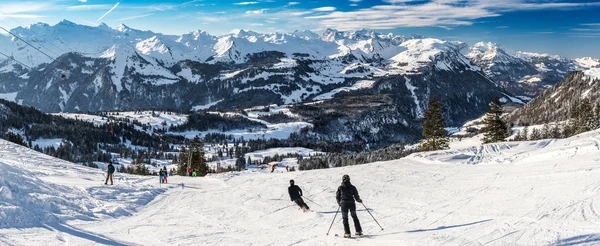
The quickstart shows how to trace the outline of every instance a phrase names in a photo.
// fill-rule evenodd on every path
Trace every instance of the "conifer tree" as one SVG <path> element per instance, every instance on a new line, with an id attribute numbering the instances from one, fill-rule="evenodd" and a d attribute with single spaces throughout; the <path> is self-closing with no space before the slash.
<path id="1" fill-rule="evenodd" d="M 420 143 L 419 149 L 422 151 L 430 151 L 446 149 L 448 148 L 448 133 L 445 129 L 445 123 L 443 117 L 441 101 L 433 95 L 430 100 L 428 104 L 428 109 L 424 112 L 424 116 L 423 135 L 425 139 Z"/>
<path id="2" fill-rule="evenodd" d="M 483 122 L 484 124 L 483 130 L 484 134 L 483 143 L 491 143 L 504 141 L 508 137 L 507 130 L 507 126 L 505 122 L 501 118 L 503 112 L 499 101 L 499 97 L 496 97 L 492 102 L 487 113 Z"/>

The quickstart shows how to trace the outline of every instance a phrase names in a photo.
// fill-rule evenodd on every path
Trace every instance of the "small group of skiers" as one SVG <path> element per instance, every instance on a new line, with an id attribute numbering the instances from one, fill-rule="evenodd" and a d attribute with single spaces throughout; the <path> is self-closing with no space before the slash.
<path id="1" fill-rule="evenodd" d="M 348 214 L 349 211 L 355 227 L 355 236 L 363 236 L 361 225 L 356 213 L 356 206 L 355 202 L 363 203 L 359 195 L 356 187 L 351 184 L 349 175 L 343 175 L 342 179 L 342 183 L 338 188 L 336 194 L 336 200 L 341 209 L 344 229 L 344 238 L 350 238 L 351 236 Z M 302 198 L 303 194 L 299 186 L 295 185 L 294 180 L 289 180 L 290 184 L 288 191 L 291 201 L 294 202 L 305 212 L 309 210 L 309 208 Z"/>
<path id="2" fill-rule="evenodd" d="M 196 171 L 195 171 L 191 168 L 189 168 L 188 171 L 188 176 L 191 177 L 196 177 L 197 175 Z"/>
<path id="3" fill-rule="evenodd" d="M 160 183 L 168 183 L 168 176 L 167 169 L 166 166 L 163 170 L 163 168 L 160 169 L 159 174 Z"/>

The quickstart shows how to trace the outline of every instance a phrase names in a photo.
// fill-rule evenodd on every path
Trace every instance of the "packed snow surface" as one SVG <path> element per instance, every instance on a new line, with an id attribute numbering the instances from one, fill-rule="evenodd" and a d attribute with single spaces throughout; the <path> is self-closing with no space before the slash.
<path id="1" fill-rule="evenodd" d="M 417 153 L 402 159 L 349 167 L 297 172 L 254 172 L 228 173 L 202 178 L 170 177 L 166 191 L 158 186 L 158 177 L 145 178 L 118 174 L 115 186 L 100 186 L 103 177 L 99 170 L 84 168 L 48 157 L 6 142 L 0 143 L 0 207 L 0 245 L 79 245 L 100 244 L 123 245 L 594 245 L 600 244 L 600 146 L 600 132 L 590 132 L 566 139 L 500 143 L 434 152 Z M 366 236 L 350 239 L 332 236 L 343 232 L 334 196 L 343 174 L 348 174 L 360 193 L 365 205 L 383 227 L 383 232 L 361 204 L 357 204 L 358 214 Z M 304 190 L 305 200 L 314 212 L 302 213 L 289 199 L 286 187 L 291 178 Z M 333 219 L 334 223 L 329 236 L 325 234 Z"/>

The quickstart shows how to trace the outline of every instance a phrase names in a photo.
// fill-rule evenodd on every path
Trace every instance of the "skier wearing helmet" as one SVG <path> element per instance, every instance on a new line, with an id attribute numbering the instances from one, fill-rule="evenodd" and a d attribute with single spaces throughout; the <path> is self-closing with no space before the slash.
<path id="1" fill-rule="evenodd" d="M 296 203 L 305 212 L 309 209 L 308 205 L 303 201 L 302 196 L 303 195 L 302 191 L 299 186 L 298 186 L 294 184 L 294 180 L 289 180 L 290 186 L 288 187 L 288 191 L 291 201 Z"/>
<path id="2" fill-rule="evenodd" d="M 355 201 L 362 203 L 357 190 L 356 187 L 351 184 L 349 175 L 343 175 L 342 179 L 342 183 L 339 187 L 336 193 L 336 198 L 338 203 L 341 208 L 344 228 L 344 238 L 350 238 L 351 236 L 348 218 L 348 211 L 351 214 L 355 228 L 357 236 L 362 236 L 362 229 L 358 218 L 356 212 L 356 206 Z"/>

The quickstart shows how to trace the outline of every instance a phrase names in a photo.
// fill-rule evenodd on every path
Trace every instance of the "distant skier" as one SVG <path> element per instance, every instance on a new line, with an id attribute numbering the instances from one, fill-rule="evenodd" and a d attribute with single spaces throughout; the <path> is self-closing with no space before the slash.
<path id="1" fill-rule="evenodd" d="M 192 172 L 192 177 L 196 177 L 197 176 L 197 172 L 195 171 Z"/>
<path id="2" fill-rule="evenodd" d="M 298 186 L 294 184 L 294 180 L 289 180 L 290 186 L 288 187 L 288 191 L 291 201 L 296 203 L 305 212 L 309 209 L 308 205 L 303 201 L 302 196 L 303 195 L 302 191 L 299 186 Z"/>
<path id="3" fill-rule="evenodd" d="M 342 183 L 339 187 L 336 193 L 336 199 L 338 203 L 341 208 L 344 228 L 344 238 L 350 238 L 351 236 L 349 224 L 348 219 L 348 212 L 349 210 L 352 217 L 356 232 L 356 236 L 362 236 L 362 229 L 358 218 L 356 212 L 356 207 L 355 200 L 360 203 L 362 203 L 357 190 L 356 187 L 351 184 L 349 175 L 343 175 L 342 179 Z"/>
<path id="4" fill-rule="evenodd" d="M 286 166 L 286 172 L 289 172 L 289 166 Z"/>
<path id="5" fill-rule="evenodd" d="M 164 182 L 163 170 L 162 167 L 159 171 L 159 182 L 162 183 Z"/>
<path id="6" fill-rule="evenodd" d="M 163 183 L 168 183 L 168 177 L 167 168 L 165 167 L 163 171 Z"/>
<path id="7" fill-rule="evenodd" d="M 105 185 L 107 185 L 109 180 L 110 180 L 112 186 L 113 184 L 113 175 L 115 171 L 115 167 L 113 166 L 112 161 L 110 161 L 108 162 L 107 171 L 107 177 L 106 175 Z"/>
<path id="8" fill-rule="evenodd" d="M 272 166 L 272 169 L 271 173 L 273 173 L 275 171 L 276 167 L 276 166 L 274 163 Z"/>
<path id="9" fill-rule="evenodd" d="M 189 177 L 192 177 L 193 170 L 194 169 L 190 168 L 188 170 Z"/>

